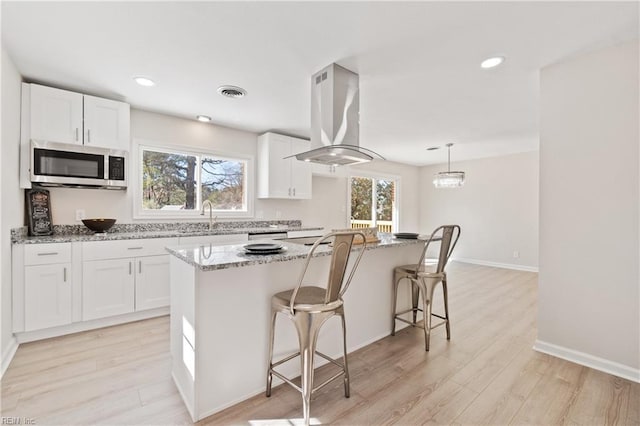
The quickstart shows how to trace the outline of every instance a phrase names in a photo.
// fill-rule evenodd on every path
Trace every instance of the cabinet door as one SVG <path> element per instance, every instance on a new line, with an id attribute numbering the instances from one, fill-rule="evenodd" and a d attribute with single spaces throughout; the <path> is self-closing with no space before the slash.
<path id="1" fill-rule="evenodd" d="M 130 108 L 128 104 L 121 102 L 85 95 L 84 96 L 84 145 L 103 147 L 114 149 L 119 149 L 128 151 L 130 147 Z"/>
<path id="2" fill-rule="evenodd" d="M 72 297 L 71 274 L 71 263 L 57 264 L 31 266 L 25 267 L 24 291 L 25 317 L 25 331 L 29 331 L 68 324 L 72 323 L 72 314 L 71 303 Z"/>
<path id="3" fill-rule="evenodd" d="M 82 144 L 83 120 L 83 105 L 82 94 L 33 84 L 29 87 L 31 91 L 30 106 L 31 138 L 35 139 L 67 143 Z"/>
<path id="4" fill-rule="evenodd" d="M 58 326 L 58 325 L 71 324 L 71 263 L 30 266 L 25 267 L 24 286 L 24 299 L 25 331 L 29 331 Z"/>
<path id="5" fill-rule="evenodd" d="M 311 164 L 293 158 L 288 160 L 291 162 L 291 176 L 292 198 L 299 199 L 312 199 L 312 179 Z M 291 148 L 292 154 L 303 152 L 310 150 L 310 141 L 296 140 L 292 142 Z"/>
<path id="6" fill-rule="evenodd" d="M 136 266 L 135 301 L 135 310 L 138 311 L 166 306 L 170 303 L 169 255 L 162 255 L 160 256 L 154 256 L 138 258 L 135 261 Z"/>
<path id="7" fill-rule="evenodd" d="M 134 259 L 114 259 L 110 260 L 85 261 L 83 264 L 82 305 L 82 320 L 88 320 L 133 312 L 134 308 L 135 282 Z"/>
<path id="8" fill-rule="evenodd" d="M 291 142 L 285 138 L 275 135 L 268 141 L 269 151 L 269 162 L 268 166 L 269 180 L 269 197 L 274 198 L 290 198 L 292 189 L 290 177 L 291 171 L 290 167 L 291 159 L 285 160 L 283 158 L 291 155 Z"/>

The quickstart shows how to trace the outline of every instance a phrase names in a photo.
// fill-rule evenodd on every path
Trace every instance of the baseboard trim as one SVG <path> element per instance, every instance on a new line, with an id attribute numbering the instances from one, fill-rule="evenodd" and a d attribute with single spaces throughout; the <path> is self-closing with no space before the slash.
<path id="1" fill-rule="evenodd" d="M 92 320 L 79 322 L 57 327 L 39 330 L 24 332 L 15 332 L 18 343 L 25 343 L 85 331 L 106 327 L 167 315 L 169 314 L 169 307 L 162 307 L 148 310 Z"/>
<path id="2" fill-rule="evenodd" d="M 598 357 L 585 353 L 542 341 L 536 340 L 533 349 L 540 352 L 600 371 L 635 382 L 640 383 L 640 369 L 635 369 L 631 367 Z"/>
<path id="3" fill-rule="evenodd" d="M 493 267 L 508 269 L 524 271 L 531 272 L 539 272 L 538 267 L 522 265 L 494 262 L 475 259 L 465 258 L 452 258 L 453 261 L 458 261 L 458 262 L 474 264 Z"/>
<path id="4" fill-rule="evenodd" d="M 19 346 L 16 339 L 13 335 L 9 344 L 2 354 L 0 377 L 1 378 L 4 374 L 11 362 Z"/>

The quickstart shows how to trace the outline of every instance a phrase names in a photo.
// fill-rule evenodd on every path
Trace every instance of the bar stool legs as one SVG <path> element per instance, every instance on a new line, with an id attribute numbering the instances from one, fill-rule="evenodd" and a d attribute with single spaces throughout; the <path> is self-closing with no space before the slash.
<path id="1" fill-rule="evenodd" d="M 396 320 L 400 320 L 409 324 L 413 327 L 420 326 L 417 322 L 417 311 L 423 311 L 423 325 L 425 340 L 425 350 L 429 352 L 431 330 L 434 328 L 444 324 L 446 328 L 446 334 L 447 340 L 450 340 L 450 326 L 448 304 L 448 293 L 447 288 L 446 275 L 440 279 L 432 279 L 428 278 L 415 280 L 409 277 L 396 275 L 393 287 L 393 307 L 391 335 L 395 335 Z M 411 290 L 412 308 L 397 313 L 397 303 L 398 289 L 400 282 L 404 279 L 408 279 L 411 284 Z M 443 316 L 432 313 L 432 304 L 435 288 L 438 283 L 442 283 L 445 315 Z M 412 321 L 406 320 L 399 315 L 412 312 Z M 434 326 L 432 324 L 432 316 L 444 320 Z M 419 308 L 419 296 L 422 292 L 422 306 Z"/>
<path id="2" fill-rule="evenodd" d="M 344 375 L 344 387 L 345 397 L 350 398 L 350 387 L 347 356 L 346 333 L 346 325 L 343 306 L 334 312 L 314 313 L 299 312 L 290 318 L 295 326 L 299 342 L 300 352 L 287 357 L 275 363 L 273 361 L 273 354 L 275 326 L 277 311 L 272 312 L 269 348 L 269 361 L 265 396 L 271 397 L 272 380 L 273 374 L 298 389 L 302 393 L 304 424 L 309 425 L 311 396 L 313 392 L 341 375 Z M 343 363 L 341 364 L 321 353 L 316 351 L 317 341 L 320 329 L 325 322 L 334 315 L 339 315 L 341 320 L 343 335 Z M 313 385 L 314 379 L 314 358 L 316 354 L 341 367 L 342 371 L 314 389 Z M 289 380 L 273 369 L 279 365 L 296 357 L 300 355 L 301 379 L 301 387 L 296 386 Z"/>

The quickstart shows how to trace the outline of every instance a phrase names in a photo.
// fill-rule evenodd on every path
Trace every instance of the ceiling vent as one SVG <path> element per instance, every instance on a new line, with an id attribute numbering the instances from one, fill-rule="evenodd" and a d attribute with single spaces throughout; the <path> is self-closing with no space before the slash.
<path id="1" fill-rule="evenodd" d="M 247 94 L 246 90 L 236 86 L 224 85 L 226 86 L 221 86 L 216 90 L 220 95 L 231 98 L 242 98 Z"/>

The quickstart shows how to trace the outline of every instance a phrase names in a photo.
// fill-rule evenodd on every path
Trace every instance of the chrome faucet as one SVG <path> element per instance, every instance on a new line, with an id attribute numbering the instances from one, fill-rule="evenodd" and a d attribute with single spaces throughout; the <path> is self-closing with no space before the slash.
<path id="1" fill-rule="evenodd" d="M 205 212 L 205 206 L 209 206 L 209 230 L 213 230 L 215 222 L 218 216 L 214 217 L 213 216 L 213 206 L 210 200 L 205 200 L 202 204 L 202 208 L 200 214 L 204 216 Z"/>

